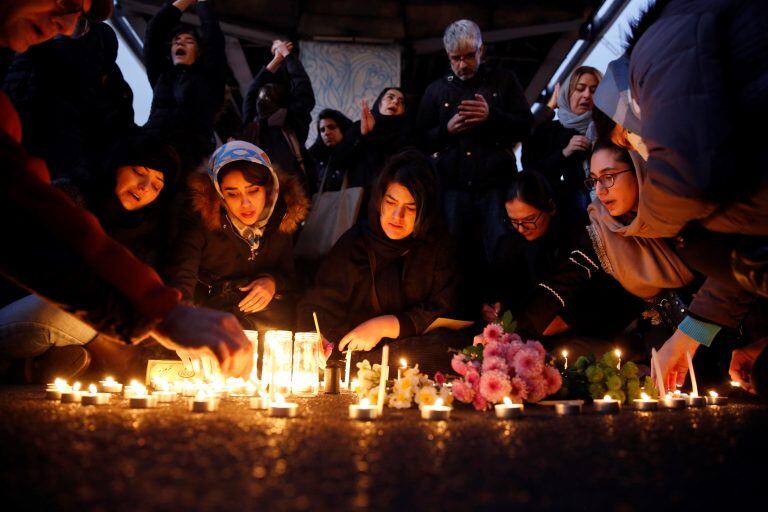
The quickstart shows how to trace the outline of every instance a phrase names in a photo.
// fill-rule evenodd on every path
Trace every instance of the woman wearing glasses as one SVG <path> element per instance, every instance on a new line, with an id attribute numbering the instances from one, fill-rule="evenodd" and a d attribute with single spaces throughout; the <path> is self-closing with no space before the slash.
<path id="1" fill-rule="evenodd" d="M 483 306 L 483 318 L 489 322 L 497 321 L 500 311 L 511 310 L 516 317 L 538 289 L 538 283 L 550 278 L 558 269 L 561 262 L 566 260 L 583 235 L 588 221 L 586 213 L 577 209 L 564 210 L 556 205 L 550 185 L 544 176 L 532 171 L 524 171 L 518 174 L 507 192 L 505 204 L 508 233 L 498 244 L 491 270 L 491 276 L 486 280 L 491 289 L 488 298 L 490 303 Z M 598 294 L 603 297 L 611 297 L 610 305 L 623 309 L 627 308 L 627 295 L 608 275 L 588 282 L 575 293 L 575 298 L 562 315 L 570 325 L 592 336 L 600 337 L 616 330 L 615 321 L 608 325 L 595 322 L 594 313 L 588 306 Z M 618 310 L 611 318 L 619 318 Z"/>
<path id="2" fill-rule="evenodd" d="M 665 290 L 682 288 L 693 280 L 693 275 L 664 239 L 646 239 L 624 235 L 627 226 L 635 216 L 640 193 L 637 172 L 627 151 L 609 143 L 598 142 L 593 149 L 590 174 L 585 183 L 588 189 L 595 191 L 597 197 L 588 208 L 589 223 L 576 245 L 554 274 L 538 283 L 535 297 L 527 307 L 522 319 L 527 328 L 543 335 L 557 334 L 570 328 L 566 315 L 581 290 L 591 281 L 607 275 L 613 278 L 629 293 L 652 304 Z M 601 308 L 610 306 L 610 300 L 601 299 Z"/>

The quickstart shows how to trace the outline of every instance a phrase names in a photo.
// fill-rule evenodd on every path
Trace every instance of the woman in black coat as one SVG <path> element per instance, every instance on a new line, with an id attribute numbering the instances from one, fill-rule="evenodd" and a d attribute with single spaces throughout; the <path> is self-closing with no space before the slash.
<path id="1" fill-rule="evenodd" d="M 343 350 L 348 347 L 359 353 L 357 359 L 380 357 L 374 351 L 389 341 L 396 358 L 402 357 L 419 364 L 421 369 L 429 372 L 450 367 L 447 348 L 459 346 L 467 341 L 462 336 L 450 331 L 427 331 L 437 318 L 452 316 L 456 309 L 458 272 L 453 256 L 453 249 L 447 233 L 441 225 L 436 176 L 428 158 L 415 151 L 406 151 L 393 157 L 382 172 L 373 193 L 366 221 L 362 221 L 342 236 L 325 259 L 317 275 L 315 287 L 299 303 L 297 324 L 300 329 L 313 330 L 312 312 L 316 312 L 323 336 Z"/>
<path id="2" fill-rule="evenodd" d="M 336 163 L 335 150 L 343 141 L 346 132 L 353 123 L 341 111 L 330 109 L 323 109 L 317 117 L 317 139 L 309 149 L 309 153 L 314 159 L 318 182 L 317 187 L 325 180 L 323 186 L 325 191 L 340 190 L 347 168 L 342 168 Z"/>
<path id="3" fill-rule="evenodd" d="M 292 330 L 294 314 L 295 275 L 292 252 L 292 235 L 307 213 L 308 202 L 297 179 L 293 177 L 278 177 L 267 155 L 259 148 L 244 141 L 232 141 L 219 148 L 210 159 L 207 175 L 193 173 L 188 182 L 191 202 L 190 209 L 184 217 L 167 272 L 169 282 L 180 290 L 185 301 L 235 314 L 245 326 L 258 330 L 279 328 Z"/>

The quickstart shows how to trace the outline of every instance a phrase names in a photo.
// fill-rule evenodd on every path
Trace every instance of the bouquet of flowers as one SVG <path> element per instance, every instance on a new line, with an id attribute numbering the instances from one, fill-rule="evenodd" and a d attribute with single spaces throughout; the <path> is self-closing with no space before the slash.
<path id="1" fill-rule="evenodd" d="M 606 395 L 623 403 L 628 403 L 641 397 L 642 391 L 654 398 L 658 398 L 658 393 L 650 376 L 646 375 L 641 385 L 641 371 L 635 363 L 629 362 L 620 365 L 618 357 L 612 352 L 607 352 L 598 359 L 592 354 L 578 358 L 575 365 L 566 369 L 564 365 L 560 369 L 563 379 L 563 385 L 559 394 L 563 398 L 601 399 Z"/>
<path id="2" fill-rule="evenodd" d="M 452 383 L 452 391 L 455 398 L 461 402 L 470 403 L 478 410 L 485 410 L 509 397 L 513 402 L 537 402 L 559 390 L 562 383 L 560 372 L 548 360 L 547 354 L 540 342 L 531 340 L 525 341 L 514 332 L 516 325 L 512 318 L 511 313 L 507 312 L 502 318 L 502 324 L 492 323 L 487 325 L 482 334 L 475 337 L 473 345 L 454 355 L 451 364 L 453 370 L 461 377 Z"/>
<path id="3" fill-rule="evenodd" d="M 401 378 L 395 380 L 391 392 L 386 399 L 386 405 L 395 408 L 410 408 L 414 402 L 419 405 L 433 405 L 438 398 L 442 399 L 444 405 L 450 405 L 453 399 L 450 389 L 444 385 L 446 380 L 440 373 L 436 374 L 434 381 L 429 379 L 425 374 L 420 373 L 418 365 L 414 367 L 406 369 Z M 368 398 L 371 403 L 376 403 L 378 396 L 378 390 L 381 377 L 381 366 L 377 364 L 371 365 L 367 359 L 357 364 L 358 372 L 357 371 L 358 386 L 356 392 L 360 398 Z"/>

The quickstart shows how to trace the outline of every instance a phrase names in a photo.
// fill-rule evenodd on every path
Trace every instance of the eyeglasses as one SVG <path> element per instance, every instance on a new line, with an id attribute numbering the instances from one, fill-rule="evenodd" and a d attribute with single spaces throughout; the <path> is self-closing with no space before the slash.
<path id="1" fill-rule="evenodd" d="M 69 36 L 72 38 L 79 38 L 89 32 L 90 24 L 86 16 L 87 14 L 84 8 L 85 4 L 85 0 L 55 0 L 56 8 L 54 13 L 54 17 L 64 18 L 74 15 L 78 16 L 77 21 L 72 34 Z"/>
<path id="2" fill-rule="evenodd" d="M 597 178 L 588 178 L 584 180 L 584 184 L 588 190 L 594 190 L 598 182 L 606 189 L 613 187 L 615 183 L 615 178 L 620 174 L 632 171 L 628 169 L 609 174 L 605 174 Z"/>
<path id="3" fill-rule="evenodd" d="M 505 224 L 510 228 L 519 231 L 523 228 L 524 230 L 528 231 L 536 229 L 538 221 L 539 221 L 543 213 L 542 211 L 531 220 L 522 221 L 514 220 L 504 215 Z"/>

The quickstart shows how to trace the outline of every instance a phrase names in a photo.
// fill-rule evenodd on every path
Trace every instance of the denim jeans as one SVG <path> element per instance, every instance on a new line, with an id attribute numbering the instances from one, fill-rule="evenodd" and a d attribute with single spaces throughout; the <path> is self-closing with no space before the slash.
<path id="1" fill-rule="evenodd" d="M 88 325 L 49 302 L 35 295 L 31 295 L 8 305 L 0 310 L 0 359 L 9 360 L 39 356 L 53 346 L 85 345 L 94 339 L 98 333 Z"/>

